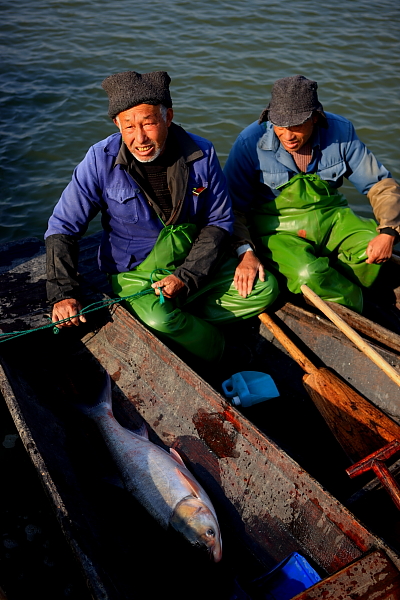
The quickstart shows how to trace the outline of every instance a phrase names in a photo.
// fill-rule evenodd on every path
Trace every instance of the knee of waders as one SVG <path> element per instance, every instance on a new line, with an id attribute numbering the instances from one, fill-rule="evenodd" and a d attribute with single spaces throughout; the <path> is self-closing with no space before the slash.
<path id="1" fill-rule="evenodd" d="M 174 307 L 171 302 L 167 301 L 162 305 L 158 299 L 146 307 L 146 310 L 136 310 L 137 314 L 144 324 L 153 330 L 161 334 L 170 334 L 180 327 L 183 316 L 181 310 Z"/>
<path id="2" fill-rule="evenodd" d="M 328 259 L 324 257 L 320 257 L 308 262 L 296 265 L 287 273 L 288 287 L 292 293 L 301 293 L 301 285 L 305 284 L 308 285 L 312 282 L 317 282 L 322 283 L 331 269 Z"/>
<path id="3" fill-rule="evenodd" d="M 265 284 L 265 295 L 268 301 L 268 305 L 272 304 L 277 298 L 280 292 L 279 288 L 279 284 L 275 276 L 270 273 L 265 272 L 265 276 L 266 280 Z"/>
<path id="4" fill-rule="evenodd" d="M 249 296 L 244 300 L 248 305 L 249 309 L 258 307 L 263 310 L 272 305 L 279 295 L 280 292 L 278 280 L 274 275 L 267 271 L 265 271 L 265 282 L 258 280 Z"/>
<path id="5" fill-rule="evenodd" d="M 329 265 L 327 258 L 320 258 L 301 269 L 295 281 L 288 283 L 289 290 L 295 293 L 301 293 L 301 285 L 305 284 L 309 287 L 324 300 L 335 302 L 341 304 L 361 313 L 363 306 L 363 297 L 361 288 L 357 285 L 353 283 Z"/>

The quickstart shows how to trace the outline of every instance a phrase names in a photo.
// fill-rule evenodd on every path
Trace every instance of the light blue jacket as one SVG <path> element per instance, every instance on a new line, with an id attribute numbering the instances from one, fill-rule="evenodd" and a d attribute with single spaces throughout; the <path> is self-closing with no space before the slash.
<path id="1" fill-rule="evenodd" d="M 259 125 L 257 121 L 242 131 L 233 145 L 224 169 L 230 194 L 234 208 L 245 214 L 253 204 L 273 200 L 280 193 L 278 187 L 286 183 L 299 171 L 291 154 L 283 148 L 273 130 L 273 125 L 269 122 Z M 312 158 L 306 173 L 316 173 L 324 180 L 328 181 L 332 187 L 339 188 L 343 183 L 344 177 L 351 181 L 360 193 L 366 194 L 375 183 L 391 176 L 390 172 L 381 164 L 358 137 L 351 122 L 340 116 L 325 112 L 328 123 L 328 128 L 317 127 L 312 139 Z"/>

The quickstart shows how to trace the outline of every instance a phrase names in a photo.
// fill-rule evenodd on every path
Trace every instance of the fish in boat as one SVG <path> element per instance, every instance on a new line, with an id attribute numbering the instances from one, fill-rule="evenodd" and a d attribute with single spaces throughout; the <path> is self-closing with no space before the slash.
<path id="1" fill-rule="evenodd" d="M 217 516 L 211 501 L 205 491 L 187 468 L 177 451 L 172 448 L 168 452 L 150 441 L 145 423 L 138 431 L 134 432 L 120 425 L 113 415 L 112 408 L 111 380 L 107 372 L 103 388 L 95 405 L 80 405 L 80 409 L 96 423 L 117 466 L 126 488 L 165 529 L 170 525 L 187 539 L 194 546 L 205 547 L 216 562 L 222 559 L 222 541 Z"/>
<path id="2" fill-rule="evenodd" d="M 252 326 L 256 349 L 254 369 L 271 373 L 281 396 L 241 411 L 231 405 L 219 392 L 118 304 L 89 315 L 87 325 L 55 336 L 47 329 L 0 345 L 0 388 L 37 472 L 47 490 L 62 529 L 83 571 L 93 599 L 101 600 L 133 599 L 153 592 L 156 597 L 172 589 L 174 599 L 187 598 L 186 577 L 195 582 L 190 591 L 191 597 L 233 600 L 232 589 L 237 578 L 242 589 L 296 551 L 303 555 L 323 579 L 295 600 L 348 597 L 400 598 L 400 512 L 374 479 L 350 479 L 345 472 L 350 463 L 301 384 L 305 372 L 282 348 L 260 321 Z M 132 518 L 131 498 L 113 486 L 103 487 L 107 463 L 97 427 L 81 415 L 72 415 L 70 404 L 76 395 L 86 398 L 80 387 L 90 386 L 101 370 L 109 372 L 114 382 L 112 405 L 118 421 L 130 429 L 143 419 L 148 425 L 150 437 L 179 450 L 216 507 L 224 543 L 224 559 L 216 564 L 203 554 L 207 564 L 201 566 L 185 553 L 174 553 L 155 520 L 143 509 L 151 523 L 145 522 L 139 502 Z M 398 422 L 400 418 L 397 386 L 317 312 L 286 302 L 275 312 L 317 357 Z M 4 300 L 0 305 L 3 332 L 42 326 L 47 309 L 43 250 L 39 242 L 29 241 L 5 248 L 3 276 Z M 85 290 L 88 305 L 107 294 L 107 282 L 98 275 L 94 259 L 98 239 L 90 236 L 82 240 L 80 270 L 88 284 Z M 358 315 L 352 325 L 365 334 L 392 364 L 399 368 L 399 336 Z M 152 561 L 158 574 L 140 590 L 140 575 Z M 153 522 L 158 532 L 147 533 Z M 132 563 L 137 576 L 132 583 Z"/>

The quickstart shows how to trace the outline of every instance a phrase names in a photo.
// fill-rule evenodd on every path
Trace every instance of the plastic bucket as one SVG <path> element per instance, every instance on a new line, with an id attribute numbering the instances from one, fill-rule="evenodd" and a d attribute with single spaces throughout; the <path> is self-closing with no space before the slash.
<path id="1" fill-rule="evenodd" d="M 264 600 L 290 600 L 298 594 L 304 591 L 322 579 L 318 574 L 310 565 L 305 558 L 298 553 L 294 552 L 287 557 L 273 569 L 266 574 L 257 579 L 252 582 L 252 586 L 260 592 L 260 597 Z"/>

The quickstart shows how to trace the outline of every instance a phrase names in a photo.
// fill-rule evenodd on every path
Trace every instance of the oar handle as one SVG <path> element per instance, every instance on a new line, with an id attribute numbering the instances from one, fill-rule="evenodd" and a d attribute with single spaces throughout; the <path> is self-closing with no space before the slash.
<path id="1" fill-rule="evenodd" d="M 306 285 L 302 285 L 301 290 L 305 297 L 307 298 L 337 326 L 346 336 L 380 368 L 396 383 L 400 386 L 400 374 L 377 352 L 357 333 L 338 315 L 316 294 Z"/>
<path id="2" fill-rule="evenodd" d="M 392 254 L 391 257 L 392 263 L 393 261 L 396 265 L 400 265 L 400 256 L 395 254 Z"/>
<path id="3" fill-rule="evenodd" d="M 268 314 L 264 312 L 259 315 L 260 320 L 275 337 L 305 372 L 310 374 L 319 370 L 290 339 L 284 332 Z"/>

